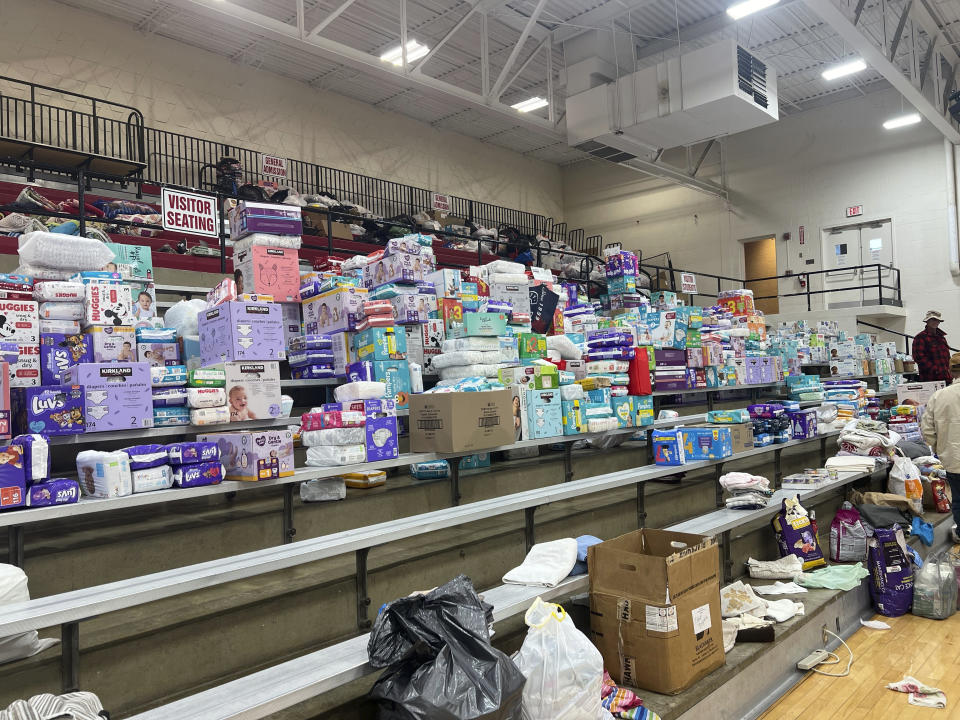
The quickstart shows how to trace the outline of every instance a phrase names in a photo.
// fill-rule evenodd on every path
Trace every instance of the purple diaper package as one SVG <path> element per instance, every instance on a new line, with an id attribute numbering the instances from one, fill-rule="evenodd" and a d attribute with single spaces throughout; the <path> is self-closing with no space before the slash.
<path id="1" fill-rule="evenodd" d="M 293 434 L 289 429 L 221 433 L 197 436 L 199 441 L 216 442 L 220 449 L 220 461 L 224 468 L 224 477 L 229 480 L 248 481 L 266 480 L 292 476 L 294 472 Z"/>
<path id="2" fill-rule="evenodd" d="M 332 349 L 310 349 L 301 351 L 290 351 L 288 355 L 288 362 L 291 367 L 295 367 L 320 364 L 328 364 L 332 366 L 334 362 L 334 354 Z"/>
<path id="3" fill-rule="evenodd" d="M 369 361 L 361 361 L 359 362 L 351 363 L 346 366 L 346 378 L 347 382 L 371 381 L 375 381 L 373 363 Z"/>
<path id="4" fill-rule="evenodd" d="M 264 302 L 242 302 L 230 301 L 198 313 L 199 340 L 201 351 L 201 360 L 204 367 L 222 362 L 283 360 L 286 356 L 284 330 L 281 307 L 278 303 Z"/>
<path id="5" fill-rule="evenodd" d="M 50 478 L 36 481 L 28 487 L 26 497 L 26 506 L 31 507 L 43 507 L 76 503 L 80 496 L 80 489 L 77 480 L 70 478 Z"/>
<path id="6" fill-rule="evenodd" d="M 55 385 L 62 384 L 64 371 L 71 366 L 84 362 L 93 362 L 92 344 L 88 335 L 75 335 L 42 333 L 40 338 L 41 385 Z"/>
<path id="7" fill-rule="evenodd" d="M 22 461 L 27 484 L 40 481 L 50 476 L 51 461 L 48 440 L 46 436 L 38 434 L 25 434 L 16 436 L 10 443 L 22 447 Z"/>
<path id="8" fill-rule="evenodd" d="M 782 405 L 774 403 L 765 403 L 761 404 L 754 404 L 747 407 L 749 413 L 752 418 L 773 418 L 783 415 L 785 411 Z"/>
<path id="9" fill-rule="evenodd" d="M 291 375 L 292 379 L 323 379 L 336 377 L 333 364 L 315 364 L 291 368 Z"/>
<path id="10" fill-rule="evenodd" d="M 139 470 L 154 467 L 168 463 L 168 456 L 167 449 L 164 445 L 156 444 L 148 444 L 146 445 L 133 446 L 122 449 L 129 456 L 129 465 L 131 470 Z"/>
<path id="11" fill-rule="evenodd" d="M 309 350 L 331 350 L 333 347 L 333 340 L 330 335 L 320 334 L 313 334 L 309 335 L 301 335 L 290 338 L 289 349 L 292 352 L 299 352 Z"/>
<path id="12" fill-rule="evenodd" d="M 216 461 L 173 467 L 173 474 L 174 484 L 179 487 L 184 488 L 219 484 L 223 479 L 223 466 Z"/>
<path id="13" fill-rule="evenodd" d="M 167 452 L 169 464 L 175 466 L 212 462 L 220 460 L 220 450 L 217 442 L 181 442 L 167 446 Z"/>
<path id="14" fill-rule="evenodd" d="M 151 387 L 151 367 L 145 363 L 83 363 L 69 369 L 66 374 L 70 382 L 84 387 L 86 411 L 85 415 L 87 432 L 93 432 L 127 429 L 141 429 L 153 427 L 153 409 Z"/>
<path id="15" fill-rule="evenodd" d="M 634 359 L 636 350 L 632 347 L 605 347 L 603 348 L 590 348 L 586 358 L 587 362 L 599 360 L 615 360 L 622 359 L 627 360 Z"/>
<path id="16" fill-rule="evenodd" d="M 22 446 L 14 444 L 0 446 L 0 511 L 24 506 L 26 501 L 26 482 L 22 458 L 23 450 Z"/>
<path id="17" fill-rule="evenodd" d="M 48 435 L 62 435 L 79 434 L 85 432 L 85 395 L 84 388 L 78 385 L 51 385 L 19 388 L 13 388 L 11 392 L 11 404 L 14 431 L 19 434 L 32 433 L 42 433 Z"/>
<path id="18" fill-rule="evenodd" d="M 168 407 L 185 406 L 187 403 L 187 389 L 182 387 L 162 387 L 152 389 L 152 401 L 154 407 Z"/>
<path id="19" fill-rule="evenodd" d="M 368 414 L 366 418 L 366 458 L 368 462 L 398 458 L 399 453 L 398 444 L 398 433 L 397 418 L 395 414 L 382 413 Z"/>
<path id="20" fill-rule="evenodd" d="M 590 348 L 598 348 L 622 346 L 631 347 L 634 345 L 634 338 L 632 333 L 623 330 L 605 329 L 588 332 L 587 345 Z"/>

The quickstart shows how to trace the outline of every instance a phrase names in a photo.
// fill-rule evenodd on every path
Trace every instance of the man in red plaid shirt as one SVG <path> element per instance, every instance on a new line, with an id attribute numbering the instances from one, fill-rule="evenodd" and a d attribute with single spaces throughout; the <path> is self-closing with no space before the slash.
<path id="1" fill-rule="evenodd" d="M 946 333 L 939 329 L 943 317 L 939 311 L 931 310 L 926 313 L 924 320 L 926 327 L 914 338 L 912 346 L 912 355 L 918 366 L 920 382 L 944 380 L 948 385 L 953 381 L 949 363 L 950 355 L 950 349 L 945 338 Z"/>

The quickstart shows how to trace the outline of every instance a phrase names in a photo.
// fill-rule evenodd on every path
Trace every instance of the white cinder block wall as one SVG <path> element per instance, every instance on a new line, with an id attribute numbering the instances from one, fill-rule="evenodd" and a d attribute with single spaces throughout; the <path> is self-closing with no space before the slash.
<path id="1" fill-rule="evenodd" d="M 778 123 L 725 139 L 725 146 L 731 201 L 729 206 L 706 195 L 644 179 L 642 175 L 598 162 L 587 162 L 564 168 L 565 215 L 571 227 L 584 226 L 589 234 L 601 232 L 605 242 L 618 241 L 649 256 L 669 250 L 676 267 L 739 277 L 744 276 L 741 240 L 791 232 L 790 242 L 778 241 L 778 272 L 821 269 L 820 228 L 846 224 L 845 207 L 864 204 L 864 220 L 892 218 L 896 265 L 901 269 L 904 302 L 909 314 L 905 322 L 894 323 L 914 334 L 921 329 L 922 313 L 929 307 L 940 307 L 949 319 L 944 329 L 955 328 L 951 342 L 960 346 L 960 292 L 949 268 L 945 158 L 942 137 L 926 123 L 894 131 L 883 130 L 881 121 L 902 111 L 899 94 L 887 90 L 781 119 Z M 797 280 L 781 281 L 781 293 L 799 291 Z M 799 246 L 798 227 L 805 226 L 806 245 Z M 703 170 L 715 179 L 720 169 L 715 164 Z M 790 301 L 782 301 L 781 311 L 791 311 Z M 816 265 L 801 264 L 813 256 Z M 805 310 L 805 300 L 794 302 Z"/>
<path id="2" fill-rule="evenodd" d="M 399 114 L 307 86 L 156 35 L 140 33 L 101 14 L 95 14 L 49 0 L 0 0 L 0 74 L 132 105 L 142 110 L 150 126 L 342 169 L 558 218 L 562 214 L 560 168 L 454 133 L 443 131 Z"/>

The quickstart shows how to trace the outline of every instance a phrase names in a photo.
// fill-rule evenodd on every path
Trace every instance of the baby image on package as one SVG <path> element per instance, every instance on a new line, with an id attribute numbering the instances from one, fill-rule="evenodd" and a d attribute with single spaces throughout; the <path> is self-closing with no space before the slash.
<path id="1" fill-rule="evenodd" d="M 275 362 L 233 362 L 223 364 L 226 380 L 226 393 L 231 422 L 279 417 L 281 412 L 281 394 L 279 372 L 279 364 Z"/>

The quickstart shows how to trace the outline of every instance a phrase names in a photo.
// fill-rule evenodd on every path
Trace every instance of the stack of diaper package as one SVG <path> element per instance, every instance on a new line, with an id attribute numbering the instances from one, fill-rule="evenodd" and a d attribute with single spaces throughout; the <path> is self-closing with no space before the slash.
<path id="1" fill-rule="evenodd" d="M 106 498 L 167 489 L 174 487 L 185 488 L 217 484 L 225 478 L 218 447 L 216 442 L 197 441 L 173 443 L 169 445 L 151 444 L 134 446 L 115 451 L 86 450 L 78 453 L 76 460 L 79 482 L 84 496 Z"/>
<path id="2" fill-rule="evenodd" d="M 327 379 L 335 377 L 334 364 L 333 339 L 330 335 L 316 334 L 300 335 L 291 338 L 288 347 L 288 362 L 292 379 Z"/>
<path id="3" fill-rule="evenodd" d="M 41 507 L 74 503 L 80 499 L 80 487 L 74 478 L 52 478 L 48 439 L 45 435 L 34 433 L 17 436 L 0 448 L 0 510 L 13 509 L 24 507 Z"/>

